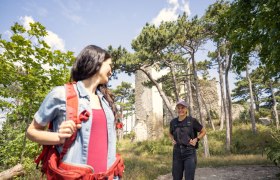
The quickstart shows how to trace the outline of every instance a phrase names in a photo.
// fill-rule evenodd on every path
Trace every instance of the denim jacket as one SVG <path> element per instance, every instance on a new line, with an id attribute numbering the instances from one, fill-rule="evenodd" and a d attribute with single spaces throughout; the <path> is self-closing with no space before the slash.
<path id="1" fill-rule="evenodd" d="M 87 110 L 90 114 L 89 119 L 82 123 L 82 128 L 78 131 L 77 136 L 75 141 L 69 149 L 67 153 L 64 157 L 62 161 L 66 163 L 73 164 L 86 165 L 87 163 L 89 141 L 92 122 L 92 118 L 94 121 L 94 117 L 92 117 L 92 111 L 90 105 L 90 99 L 88 94 L 82 82 L 78 81 L 75 87 L 77 94 L 79 98 L 79 108 L 78 112 L 79 114 L 85 110 Z M 34 117 L 37 123 L 45 127 L 50 121 L 53 121 L 53 131 L 57 132 L 60 124 L 65 120 L 66 112 L 66 106 L 65 101 L 66 97 L 65 92 L 65 86 L 57 86 L 46 96 L 38 111 L 36 112 Z M 108 151 L 107 168 L 109 169 L 116 159 L 116 133 L 114 121 L 114 116 L 109 104 L 105 99 L 102 93 L 97 89 L 97 94 L 101 102 L 102 107 L 105 113 L 107 121 L 108 143 Z M 63 151 L 62 150 L 62 146 L 57 146 L 59 152 Z"/>

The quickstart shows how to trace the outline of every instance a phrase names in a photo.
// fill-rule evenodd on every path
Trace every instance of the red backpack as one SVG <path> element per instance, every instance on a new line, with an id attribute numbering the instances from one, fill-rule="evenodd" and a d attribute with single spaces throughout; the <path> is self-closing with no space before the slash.
<path id="1" fill-rule="evenodd" d="M 72 134 L 72 136 L 65 141 L 62 152 L 59 154 L 54 145 L 43 145 L 43 149 L 40 155 L 36 158 L 35 163 L 37 164 L 37 168 L 41 162 L 41 167 L 42 175 L 45 174 L 48 180 L 82 180 L 113 179 L 114 176 L 122 177 L 124 169 L 124 163 L 120 155 L 117 155 L 116 160 L 112 166 L 104 173 L 94 173 L 92 169 L 85 166 L 74 166 L 66 164 L 61 161 L 71 145 L 76 139 L 77 131 Z M 83 120 L 84 121 L 88 120 L 89 114 L 87 111 L 82 112 L 78 118 L 78 98 L 73 83 L 65 84 L 66 92 L 66 119 L 72 119 L 76 124 L 80 124 Z M 49 128 L 50 130 L 52 127 L 52 123 L 50 123 Z"/>

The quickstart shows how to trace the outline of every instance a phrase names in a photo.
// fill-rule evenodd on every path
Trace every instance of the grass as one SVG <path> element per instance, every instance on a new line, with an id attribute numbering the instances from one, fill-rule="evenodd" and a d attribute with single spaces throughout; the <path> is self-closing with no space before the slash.
<path id="1" fill-rule="evenodd" d="M 219 167 L 224 166 L 243 165 L 272 165 L 272 162 L 267 159 L 266 155 L 253 154 L 249 154 L 247 155 L 230 155 L 216 156 L 212 156 L 208 158 L 198 157 L 198 167 Z"/>
<path id="2" fill-rule="evenodd" d="M 147 145 L 149 144 L 154 144 L 148 141 L 139 143 L 131 143 L 130 140 L 125 139 L 118 143 L 118 151 L 124 159 L 126 168 L 123 180 L 124 179 L 128 179 L 126 180 L 132 179 L 139 180 L 154 179 L 160 174 L 166 174 L 171 171 L 171 165 L 172 153 L 171 146 L 168 148 L 165 147 L 161 153 L 157 153 L 152 149 L 157 145 Z"/>

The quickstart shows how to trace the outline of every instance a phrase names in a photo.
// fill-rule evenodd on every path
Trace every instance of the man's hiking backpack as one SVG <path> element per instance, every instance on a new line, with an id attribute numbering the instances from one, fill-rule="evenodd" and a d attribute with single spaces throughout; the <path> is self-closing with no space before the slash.
<path id="1" fill-rule="evenodd" d="M 41 153 L 35 161 L 38 167 L 41 163 L 41 170 L 43 174 L 41 175 L 46 175 L 48 180 L 96 180 L 107 179 L 111 180 L 115 176 L 122 177 L 124 169 L 124 164 L 122 158 L 117 154 L 116 160 L 112 166 L 104 173 L 94 173 L 91 168 L 80 166 L 67 165 L 62 162 L 61 161 L 76 138 L 77 134 L 77 129 L 70 138 L 66 139 L 65 143 L 63 144 L 63 148 L 61 153 L 59 154 L 55 146 L 53 145 L 43 145 L 43 149 Z M 80 124 L 82 120 L 83 121 L 88 120 L 89 116 L 87 111 L 83 112 L 78 116 L 78 97 L 74 88 L 74 83 L 65 84 L 66 94 L 66 120 L 72 119 L 76 124 Z M 52 124 L 51 122 L 48 129 L 52 129 Z"/>

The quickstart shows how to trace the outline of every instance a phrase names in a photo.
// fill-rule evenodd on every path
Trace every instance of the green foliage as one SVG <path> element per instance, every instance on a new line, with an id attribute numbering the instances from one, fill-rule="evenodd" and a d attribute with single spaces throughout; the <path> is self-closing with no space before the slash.
<path id="1" fill-rule="evenodd" d="M 215 119 L 219 119 L 219 115 L 218 112 L 217 112 L 214 110 L 210 109 L 210 114 L 211 118 Z"/>
<path id="2" fill-rule="evenodd" d="M 125 82 L 121 82 L 121 85 L 118 85 L 113 91 L 115 102 L 120 106 L 121 112 L 122 113 L 124 111 L 131 111 L 135 108 L 133 108 L 133 104 L 135 103 L 135 90 L 136 89 L 132 88 L 132 84 L 130 83 Z"/>
<path id="3" fill-rule="evenodd" d="M 228 27 L 230 27 L 227 33 L 230 38 L 234 48 L 237 52 L 233 62 L 234 66 L 240 71 L 244 69 L 248 63 L 250 54 L 256 52 L 260 59 L 262 65 L 264 65 L 267 70 L 265 76 L 279 76 L 279 69 L 280 65 L 278 60 L 278 56 L 280 49 L 280 45 L 278 40 L 280 35 L 279 31 L 277 29 L 280 21 L 278 17 L 279 13 L 280 5 L 278 1 L 274 0 L 263 1 L 255 0 L 248 1 L 242 0 L 235 0 L 232 4 L 229 12 L 228 13 Z"/>
<path id="4" fill-rule="evenodd" d="M 252 87 L 254 99 L 256 106 L 257 111 L 260 111 L 261 106 L 262 107 L 267 108 L 271 108 L 273 104 L 272 103 L 272 98 L 270 85 L 270 81 L 272 82 L 272 86 L 274 87 L 275 98 L 277 99 L 280 97 L 276 94 L 278 94 L 279 88 L 279 83 L 276 78 L 273 82 L 273 78 L 268 80 L 263 78 L 266 74 L 266 70 L 261 67 L 258 67 L 250 73 L 250 78 L 252 83 Z M 235 84 L 235 88 L 233 90 L 232 98 L 237 102 L 242 103 L 246 103 L 249 99 L 249 86 L 247 78 L 240 75 L 238 78 L 238 80 Z M 261 114 L 260 115 L 261 117 L 265 117 Z"/>
<path id="5" fill-rule="evenodd" d="M 124 179 L 147 180 L 148 179 L 156 179 L 159 175 L 163 175 L 171 172 L 171 163 L 170 161 L 171 155 L 166 155 L 157 156 L 155 155 L 146 157 L 140 156 L 135 154 L 133 157 L 125 158 L 125 165 L 126 167 L 123 180 Z"/>
<path id="6" fill-rule="evenodd" d="M 271 109 L 264 108 L 260 108 L 259 111 L 259 116 L 262 117 L 271 117 Z"/>
<path id="7" fill-rule="evenodd" d="M 225 137 L 226 139 L 225 131 L 207 131 L 207 133 L 209 141 L 209 151 L 211 155 L 221 155 L 226 153 L 225 150 Z M 203 146 L 199 146 L 201 147 Z M 199 148 L 201 149 L 203 148 Z"/>
<path id="8" fill-rule="evenodd" d="M 239 121 L 247 123 L 251 122 L 250 121 L 250 116 L 249 111 L 250 110 L 246 109 L 240 113 L 239 117 Z"/>
<path id="9" fill-rule="evenodd" d="M 126 138 L 120 141 L 117 151 L 121 153 L 124 158 L 126 168 L 125 170 L 124 179 L 156 179 L 159 174 L 168 174 L 171 170 L 172 148 L 172 144 L 168 135 L 168 128 L 164 128 L 164 137 L 161 139 L 152 141 L 135 142 L 131 142 L 131 140 Z"/>
<path id="10" fill-rule="evenodd" d="M 135 153 L 137 154 L 141 154 L 143 153 L 149 155 L 153 155 L 158 154 L 156 155 L 166 154 L 170 153 L 170 152 L 172 148 L 172 143 L 168 134 L 168 129 L 166 128 L 164 133 L 164 137 L 158 140 L 148 140 L 140 142 L 136 142 L 136 144 L 134 144 L 134 148 L 133 148 Z"/>
<path id="11" fill-rule="evenodd" d="M 232 152 L 236 154 L 249 154 L 247 153 L 255 154 L 259 154 L 264 152 L 265 147 L 270 146 L 271 144 L 271 138 L 270 136 L 271 132 L 271 128 L 263 125 L 257 124 L 257 134 L 253 134 L 251 129 L 251 125 L 239 125 L 238 130 L 235 128 L 233 129 L 232 146 Z"/>
<path id="12" fill-rule="evenodd" d="M 5 39 L 0 36 L 0 98 L 0 109 L 7 112 L 7 119 L 1 131 L 0 144 L 0 167 L 4 169 L 9 168 L 19 163 L 24 164 L 28 175 L 31 166 L 36 166 L 33 162 L 34 158 L 39 154 L 39 148 L 36 144 L 26 140 L 25 132 L 27 127 L 32 120 L 34 115 L 45 96 L 53 86 L 62 85 L 69 80 L 69 68 L 74 61 L 73 52 L 62 52 L 59 50 L 54 50 L 43 40 L 47 33 L 46 28 L 38 22 L 30 23 L 30 29 L 26 29 L 17 22 L 11 27 L 12 35 Z"/>
<path id="13" fill-rule="evenodd" d="M 139 154 L 145 152 L 143 153 L 147 153 L 151 155 L 158 154 L 162 154 L 166 153 L 170 151 L 170 147 L 171 143 L 170 139 L 162 139 L 159 141 L 144 141 L 140 143 L 137 144 L 137 148 L 138 146 L 136 153 L 139 152 Z"/>
<path id="14" fill-rule="evenodd" d="M 2 135 L 0 139 L 0 164 L 1 170 L 4 170 L 12 167 L 19 163 L 24 162 L 24 166 L 27 173 L 29 173 L 29 170 L 33 168 L 33 170 L 35 165 L 34 163 L 34 159 L 39 153 L 39 147 L 37 143 L 32 143 L 34 142 L 28 141 L 26 142 L 26 146 L 24 147 L 22 142 L 24 141 L 25 133 L 26 132 L 19 128 L 15 128 L 8 123 L 5 123 L 1 131 L 0 132 Z M 23 150 L 25 153 L 25 155 L 21 161 L 21 155 Z"/>
<path id="15" fill-rule="evenodd" d="M 135 138 L 136 134 L 134 131 L 131 131 L 131 132 L 125 135 L 124 136 L 125 139 L 128 139 L 133 140 Z"/>
<path id="16" fill-rule="evenodd" d="M 6 123 L 1 131 L 2 136 L 3 135 L 0 140 L 0 167 L 5 169 L 6 168 L 10 167 L 19 163 L 20 159 L 20 154 L 22 150 L 22 142 L 24 134 L 23 134 L 22 130 L 14 129 L 10 126 L 7 124 Z"/>
<path id="17" fill-rule="evenodd" d="M 272 139 L 271 140 L 271 145 L 265 148 L 265 152 L 267 153 L 267 157 L 276 165 L 279 166 L 280 164 L 280 131 L 278 130 L 276 131 L 274 131 L 271 135 Z"/>
<path id="18" fill-rule="evenodd" d="M 30 29 L 26 30 L 23 26 L 17 23 L 11 27 L 13 33 L 9 40 L 0 39 L 0 47 L 3 51 L 0 55 L 0 84 L 2 85 L 0 88 L 0 96 L 4 98 L 10 98 L 16 101 L 5 101 L 10 104 L 1 104 L 3 109 L 12 107 L 17 113 L 15 114 L 21 114 L 22 117 L 14 118 L 28 122 L 28 115 L 33 114 L 50 88 L 56 85 L 60 85 L 66 82 L 69 78 L 68 68 L 72 63 L 74 59 L 72 52 L 63 53 L 58 50 L 51 51 L 53 50 L 45 43 L 43 39 L 47 34 L 46 30 L 40 23 L 36 22 L 34 23 L 30 23 Z"/>
<path id="19" fill-rule="evenodd" d="M 255 136 L 252 132 L 251 128 L 251 124 L 247 124 L 239 123 L 240 124 L 235 124 L 233 128 L 233 133 L 231 145 L 231 152 L 234 154 L 262 154 L 264 151 L 265 147 L 272 145 L 271 140 L 271 127 L 266 126 L 258 124 L 257 125 L 257 133 Z M 209 142 L 209 150 L 211 155 L 225 155 L 227 154 L 225 148 L 225 141 L 226 137 L 225 130 L 219 131 L 215 131 L 209 130 L 207 131 Z"/>

